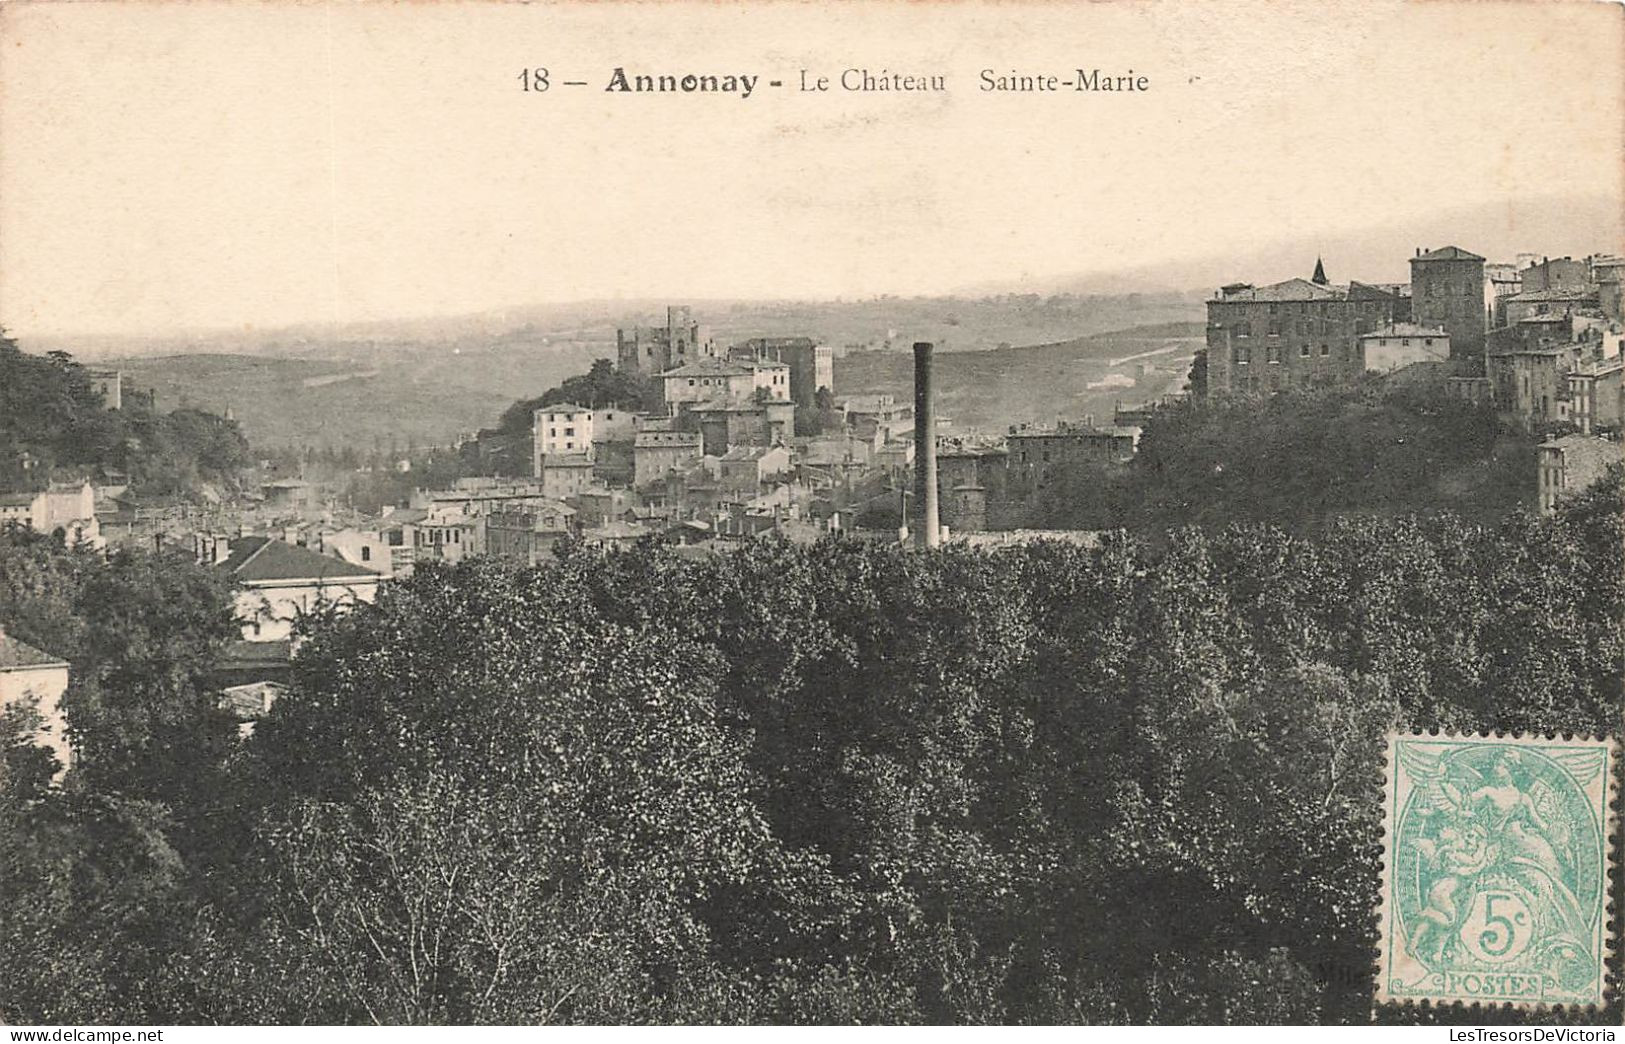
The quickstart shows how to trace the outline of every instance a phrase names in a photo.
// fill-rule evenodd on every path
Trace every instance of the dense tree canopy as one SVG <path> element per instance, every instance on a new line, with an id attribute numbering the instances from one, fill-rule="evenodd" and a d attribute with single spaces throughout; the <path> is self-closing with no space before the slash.
<path id="1" fill-rule="evenodd" d="M 1034 525 L 1088 529 L 1220 526 L 1233 521 L 1268 522 L 1294 530 L 1322 525 L 1330 519 L 1351 514 L 1410 515 L 1447 511 L 1486 523 L 1534 500 L 1535 442 L 1505 425 L 1491 409 L 1451 396 L 1442 376 L 1405 373 L 1371 380 L 1354 387 L 1296 389 L 1267 398 L 1193 399 L 1156 411 L 1142 436 L 1137 455 L 1124 471 L 1082 466 L 1058 473 L 1035 503 Z"/>
<path id="2" fill-rule="evenodd" d="M 80 474 L 99 467 L 123 473 L 138 492 L 156 495 L 191 494 L 203 483 L 232 483 L 251 462 L 248 445 L 236 422 L 198 410 L 183 408 L 164 415 L 154 411 L 148 398 L 134 394 L 126 395 L 121 410 L 108 410 L 81 365 L 63 351 L 40 356 L 22 352 L 14 341 L 0 333 L 0 489 L 41 487 L 56 469 Z"/>
<path id="3" fill-rule="evenodd" d="M 622 406 L 630 409 L 655 408 L 661 405 L 661 390 L 655 384 L 638 376 L 621 371 L 608 358 L 594 361 L 588 373 L 571 377 L 537 397 L 514 402 L 501 415 L 499 430 L 520 435 L 530 431 L 535 410 L 546 406 L 569 403 L 595 409 L 612 406 Z"/>
<path id="4" fill-rule="evenodd" d="M 1621 709 L 1622 531 L 1619 476 L 1549 519 L 1350 518 L 1301 534 L 1258 523 L 1176 531 L 1153 543 L 1119 532 L 1094 549 L 1060 543 L 924 554 L 836 539 L 805 548 L 770 540 L 702 561 L 654 546 L 610 554 L 571 546 L 540 570 L 514 570 L 483 560 L 423 569 L 367 606 L 310 620 L 291 690 L 243 748 L 217 752 L 200 802 L 91 772 L 46 796 L 17 786 L 0 794 L 0 1012 L 7 1020 L 477 1022 L 1364 1022 L 1369 1020 L 1383 733 L 1397 727 L 1618 734 Z M 1516 1013 L 1408 1010 L 1382 1018 L 1517 1022 Z M 1619 1021 L 1618 1001 L 1608 1012 L 1541 1014 L 1541 1020 Z M 157 642 L 173 609 L 145 606 Z M 82 610 L 41 597 L 40 617 Z M 54 591 L 49 570 L 25 588 Z M 188 603 L 184 587 L 153 596 Z"/>

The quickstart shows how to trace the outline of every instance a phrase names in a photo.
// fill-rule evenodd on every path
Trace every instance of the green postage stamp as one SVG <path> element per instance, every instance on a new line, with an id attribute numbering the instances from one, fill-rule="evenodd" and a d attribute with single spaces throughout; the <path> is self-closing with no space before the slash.
<path id="1" fill-rule="evenodd" d="M 1602 1005 L 1609 943 L 1610 806 L 1618 748 L 1603 740 L 1390 735 L 1385 786 L 1385 843 L 1377 1001 L 1576 1006 Z"/>

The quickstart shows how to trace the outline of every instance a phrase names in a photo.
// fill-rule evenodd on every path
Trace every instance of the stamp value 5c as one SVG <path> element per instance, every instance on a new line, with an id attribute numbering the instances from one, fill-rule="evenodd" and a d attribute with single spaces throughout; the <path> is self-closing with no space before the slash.
<path id="1" fill-rule="evenodd" d="M 1618 750 L 1609 741 L 1398 734 L 1389 737 L 1385 799 L 1386 825 L 1377 1001 L 1418 1001 L 1517 1006 L 1602 1004 L 1607 951 L 1610 793 Z"/>

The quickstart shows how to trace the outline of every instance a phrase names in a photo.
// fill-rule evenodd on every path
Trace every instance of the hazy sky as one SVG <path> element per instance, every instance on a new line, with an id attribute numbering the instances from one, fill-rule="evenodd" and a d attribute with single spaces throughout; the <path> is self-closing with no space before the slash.
<path id="1" fill-rule="evenodd" d="M 0 322 L 21 334 L 163 330 L 435 315 L 582 298 L 814 297 L 943 292 L 970 285 L 1127 267 L 1235 250 L 1307 231 L 1346 232 L 1533 194 L 1623 197 L 1625 20 L 1619 4 L 935 4 L 435 5 L 199 4 L 7 4 L 0 7 Z M 979 69 L 1070 74 L 1078 67 L 1149 76 L 1141 95 L 978 93 Z M 602 91 L 616 65 L 630 73 L 758 74 L 753 95 L 615 95 Z M 947 94 L 804 94 L 794 90 L 801 69 L 832 77 L 859 68 L 948 76 Z M 522 93 L 519 70 L 544 64 L 552 71 L 552 91 Z"/>

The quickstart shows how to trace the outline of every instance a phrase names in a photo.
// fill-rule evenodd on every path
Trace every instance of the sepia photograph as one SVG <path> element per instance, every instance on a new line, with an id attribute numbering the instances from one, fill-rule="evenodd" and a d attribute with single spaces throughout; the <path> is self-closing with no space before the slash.
<path id="1" fill-rule="evenodd" d="M 1615 2 L 1236 0 L 607 0 L 6 0 L 0 3 L 0 1033 L 8 1044 L 188 1044 L 317 1026 L 339 1039 L 379 1027 L 718 1027 L 1043 1027 L 1334 1026 L 1447 1041 L 1614 1042 L 1625 1017 L 1625 768 L 1625 5 Z"/>

